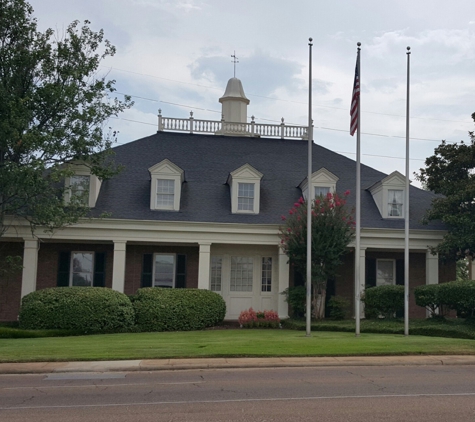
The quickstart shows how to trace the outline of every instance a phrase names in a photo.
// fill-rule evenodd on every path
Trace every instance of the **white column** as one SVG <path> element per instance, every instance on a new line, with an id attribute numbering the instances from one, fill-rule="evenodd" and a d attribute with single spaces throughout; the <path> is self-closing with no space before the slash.
<path id="1" fill-rule="evenodd" d="M 439 271 L 438 258 L 438 254 L 434 255 L 432 255 L 431 251 L 427 249 L 426 254 L 426 284 L 438 284 L 439 282 Z"/>
<path id="2" fill-rule="evenodd" d="M 24 239 L 23 271 L 22 274 L 21 297 L 23 298 L 26 295 L 36 290 L 37 269 L 38 261 L 38 240 L 34 239 Z"/>
<path id="3" fill-rule="evenodd" d="M 288 304 L 285 300 L 285 296 L 281 294 L 283 291 L 289 287 L 289 270 L 288 257 L 279 247 L 278 264 L 278 312 L 279 318 L 284 319 L 289 317 L 288 312 Z"/>
<path id="4" fill-rule="evenodd" d="M 438 254 L 432 255 L 431 251 L 427 249 L 426 254 L 426 285 L 433 284 L 439 284 L 439 265 Z M 426 316 L 428 317 L 430 316 L 430 312 L 426 309 Z M 437 309 L 437 314 L 439 311 Z"/>
<path id="5" fill-rule="evenodd" d="M 113 269 L 112 282 L 112 289 L 122 293 L 124 293 L 125 275 L 126 253 L 126 241 L 114 241 Z"/>
<path id="6" fill-rule="evenodd" d="M 199 243 L 199 259 L 198 282 L 198 289 L 204 289 L 209 290 L 210 286 L 210 249 L 211 243 Z"/>
<path id="7" fill-rule="evenodd" d="M 359 269 L 360 277 L 359 275 L 360 287 L 360 296 L 364 295 L 365 290 L 366 274 L 365 266 L 366 260 L 366 248 L 360 248 L 360 252 L 359 256 L 360 262 Z M 360 318 L 365 318 L 365 313 L 364 304 L 365 303 L 361 302 L 360 307 Z"/>
<path id="8" fill-rule="evenodd" d="M 465 258 L 468 260 L 468 272 L 469 280 L 474 280 L 475 278 L 475 261 L 473 258 L 469 257 Z"/>

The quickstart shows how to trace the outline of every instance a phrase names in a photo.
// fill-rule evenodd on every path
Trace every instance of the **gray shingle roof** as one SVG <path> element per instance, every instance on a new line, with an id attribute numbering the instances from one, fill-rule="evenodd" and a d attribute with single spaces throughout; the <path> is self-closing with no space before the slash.
<path id="1" fill-rule="evenodd" d="M 122 219 L 262 224 L 280 224 L 280 216 L 288 211 L 301 195 L 298 185 L 307 175 L 307 141 L 190 134 L 167 132 L 158 133 L 115 148 L 115 161 L 125 167 L 124 171 L 116 177 L 103 182 L 94 213 L 110 212 L 112 218 Z M 147 169 L 166 158 L 185 171 L 185 182 L 182 187 L 180 212 L 150 211 L 150 175 Z M 229 173 L 247 163 L 262 173 L 260 213 L 255 215 L 231 214 L 230 188 L 226 183 Z M 355 205 L 355 161 L 320 146 L 313 144 L 313 172 L 324 167 L 339 177 L 336 190 L 341 194 L 348 189 L 352 192 L 347 202 L 350 207 Z M 387 175 L 369 167 L 362 165 L 361 172 L 362 198 L 361 227 L 404 229 L 404 220 L 394 220 L 382 219 L 370 193 L 366 189 Z M 435 196 L 431 193 L 411 186 L 410 193 L 410 207 L 411 229 L 438 229 L 444 227 L 439 223 L 432 223 L 427 226 L 421 224 L 421 218 Z"/>

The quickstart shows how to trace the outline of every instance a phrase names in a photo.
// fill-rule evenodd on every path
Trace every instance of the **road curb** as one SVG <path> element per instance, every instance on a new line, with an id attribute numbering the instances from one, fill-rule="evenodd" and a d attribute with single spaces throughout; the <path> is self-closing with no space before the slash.
<path id="1" fill-rule="evenodd" d="M 92 361 L 70 362 L 40 362 L 18 363 L 0 363 L 0 374 L 37 374 L 87 372 L 128 372 L 141 371 L 145 372 L 158 371 L 210 369 L 240 369 L 303 367 L 331 367 L 370 366 L 420 366 L 435 365 L 439 366 L 448 365 L 475 365 L 475 355 L 465 355 L 439 356 L 433 355 L 419 356 L 376 356 L 330 357 L 293 357 L 271 358 L 216 358 L 182 359 L 127 360 L 123 361 Z"/>

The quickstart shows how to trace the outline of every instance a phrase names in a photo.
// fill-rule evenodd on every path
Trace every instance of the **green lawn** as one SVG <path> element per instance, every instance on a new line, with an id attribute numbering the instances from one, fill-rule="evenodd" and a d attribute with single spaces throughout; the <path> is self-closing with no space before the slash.
<path id="1" fill-rule="evenodd" d="M 63 361 L 86 360 L 108 360 L 197 357 L 232 357 L 255 356 L 267 357 L 288 356 L 324 356 L 369 355 L 438 354 L 475 354 L 475 340 L 420 336 L 412 335 L 408 337 L 391 334 L 370 334 L 364 333 L 356 339 L 354 333 L 342 332 L 314 332 L 310 338 L 305 337 L 305 332 L 292 330 L 261 330 L 229 329 L 185 332 L 140 333 L 38 338 L 0 339 L 0 362 Z"/>

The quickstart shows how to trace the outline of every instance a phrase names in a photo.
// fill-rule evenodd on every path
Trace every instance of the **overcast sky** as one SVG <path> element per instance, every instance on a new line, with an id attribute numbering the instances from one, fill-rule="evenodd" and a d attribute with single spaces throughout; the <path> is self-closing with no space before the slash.
<path id="1" fill-rule="evenodd" d="M 361 41 L 362 162 L 387 173 L 397 170 L 404 174 L 406 94 L 406 47 L 411 46 L 411 149 L 411 174 L 423 166 L 425 159 L 443 139 L 453 143 L 469 139 L 467 133 L 475 128 L 470 116 L 475 110 L 475 0 L 396 0 L 392 1 L 370 0 L 234 0 L 31 0 L 40 29 L 50 27 L 62 32 L 72 20 L 89 20 L 94 30 L 104 29 L 106 36 L 117 48 L 117 54 L 103 62 L 100 70 L 116 81 L 117 92 L 132 95 L 135 106 L 108 124 L 119 131 L 119 143 L 124 143 L 155 133 L 157 129 L 157 110 L 161 107 L 163 116 L 187 118 L 192 109 L 195 118 L 220 120 L 221 108 L 218 98 L 224 93 L 227 80 L 234 75 L 231 56 L 235 50 L 239 61 L 236 72 L 250 101 L 248 116 L 254 115 L 257 122 L 279 122 L 283 116 L 288 124 L 306 125 L 308 120 L 308 38 L 313 37 L 313 100 L 314 138 L 316 143 L 354 159 L 356 137 L 349 136 L 349 111 L 356 55 L 356 43 Z"/>

